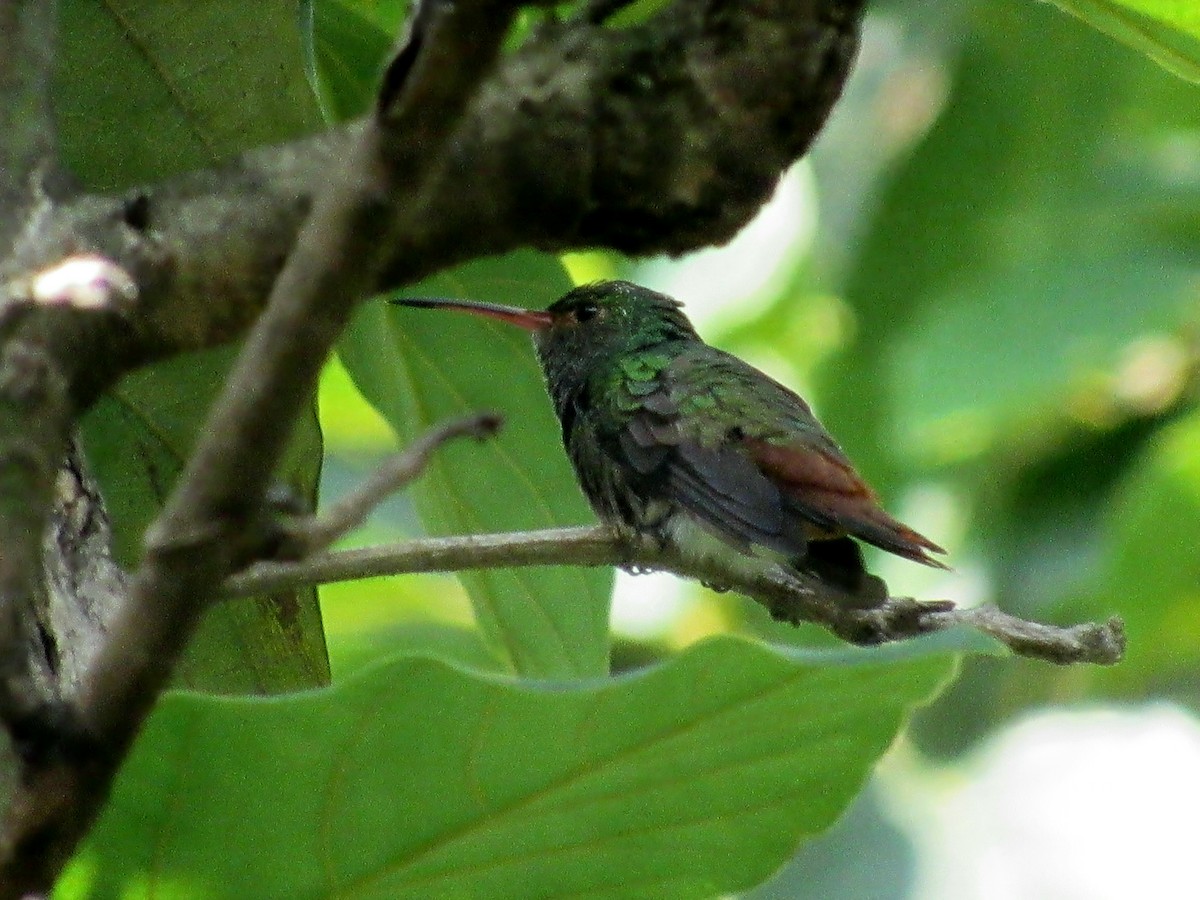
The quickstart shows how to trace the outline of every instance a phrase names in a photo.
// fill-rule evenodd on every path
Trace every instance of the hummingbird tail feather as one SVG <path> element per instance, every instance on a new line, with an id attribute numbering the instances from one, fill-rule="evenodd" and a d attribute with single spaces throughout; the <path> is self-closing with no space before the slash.
<path id="1" fill-rule="evenodd" d="M 928 552 L 945 553 L 944 549 L 913 529 L 895 519 L 876 506 L 863 515 L 851 516 L 842 522 L 847 532 L 871 544 L 891 553 L 934 568 L 949 570 L 949 566 L 930 556 Z"/>
<path id="2" fill-rule="evenodd" d="M 928 555 L 928 552 L 945 553 L 944 549 L 891 516 L 880 507 L 876 495 L 846 459 L 803 445 L 779 445 L 760 440 L 746 440 L 746 444 L 758 466 L 778 485 L 797 512 L 822 528 L 828 529 L 831 537 L 844 532 L 891 553 L 934 568 L 949 569 L 946 565 Z"/>

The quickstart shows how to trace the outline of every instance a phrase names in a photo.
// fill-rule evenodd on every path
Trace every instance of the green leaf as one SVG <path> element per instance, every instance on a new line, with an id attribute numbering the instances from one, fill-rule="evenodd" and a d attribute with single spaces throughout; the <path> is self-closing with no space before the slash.
<path id="1" fill-rule="evenodd" d="M 337 121 L 361 114 L 369 108 L 376 94 L 380 75 L 393 41 L 394 30 L 390 33 L 369 18 L 371 10 L 362 8 L 365 4 L 341 2 L 337 0 L 316 0 L 314 7 L 314 40 L 316 64 L 322 99 L 331 119 Z"/>
<path id="2" fill-rule="evenodd" d="M 1200 6 L 1192 0 L 1050 0 L 1056 5 L 1102 31 L 1142 52 L 1176 75 L 1200 84 Z"/>
<path id="3" fill-rule="evenodd" d="M 636 0 L 617 12 L 608 19 L 605 24 L 610 27 L 621 28 L 642 24 L 665 10 L 671 4 L 671 0 Z"/>
<path id="4" fill-rule="evenodd" d="M 1200 633 L 1200 554 L 1194 537 L 1200 533 L 1200 413 L 1196 413 L 1161 431 L 1134 466 L 1111 505 L 1106 518 L 1105 565 L 1096 576 L 1097 590 L 1091 603 L 1098 609 L 1119 613 L 1125 620 L 1129 643 L 1128 658 L 1111 679 L 1143 689 L 1149 678 L 1159 682 L 1177 672 L 1187 675 L 1183 690 L 1190 703 L 1195 703 L 1196 634 Z"/>
<path id="5" fill-rule="evenodd" d="M 401 444 L 408 444 L 428 427 L 451 417 L 481 410 L 499 410 L 506 423 L 498 437 L 485 443 L 459 442 L 442 450 L 413 489 L 420 514 L 430 532 L 444 534 L 522 530 L 587 523 L 593 519 L 572 474 L 528 336 L 513 327 L 447 311 L 399 310 L 373 302 L 358 313 L 339 346 L 339 356 L 362 392 L 395 429 Z M 547 567 L 462 573 L 485 638 L 518 673 L 543 677 L 603 674 L 608 666 L 608 611 L 612 571 Z M 412 294 L 545 304 L 573 286 L 555 257 L 526 252 L 471 263 L 413 287 Z"/>
<path id="6" fill-rule="evenodd" d="M 140 557 L 142 535 L 158 513 L 186 460 L 236 353 L 235 347 L 187 355 L 135 372 L 95 406 L 81 422 L 84 447 L 102 488 L 114 528 L 114 549 L 119 563 L 131 569 Z M 177 683 L 191 688 L 225 692 L 273 693 L 328 683 L 329 669 L 315 588 L 215 605 L 204 617 L 177 674 Z M 280 471 L 280 479 L 314 504 L 320 467 L 321 439 L 314 409 L 300 419 L 288 455 Z"/>
<path id="7" fill-rule="evenodd" d="M 340 635 L 335 642 L 331 633 L 331 666 L 338 681 L 343 680 L 349 674 L 379 661 L 402 655 L 432 655 L 476 671 L 502 673 L 495 657 L 481 639 L 478 630 L 430 621 L 420 622 L 405 622 L 381 626 L 352 635 Z"/>
<path id="8" fill-rule="evenodd" d="M 152 0 L 67 0 L 61 5 L 62 29 L 56 101 L 65 154 L 75 171 L 94 189 L 113 188 L 212 163 L 245 148 L 315 129 L 321 123 L 302 65 L 308 4 L 287 0 L 250 4 L 221 0 L 199 4 L 163 3 Z M 143 531 L 158 511 L 187 454 L 207 408 L 228 367 L 231 352 L 225 351 L 157 366 L 130 377 L 91 413 L 85 425 L 85 441 L 114 519 L 118 556 L 127 566 L 136 563 Z M 215 690 L 273 692 L 326 683 L 328 666 L 315 590 L 220 605 L 207 614 L 179 672 L 179 684 Z M 303 495 L 314 497 L 320 457 L 320 433 L 313 415 L 300 425 L 284 477 Z"/>
<path id="9" fill-rule="evenodd" d="M 214 163 L 248 147 L 286 139 L 319 128 L 321 117 L 304 71 L 308 3 L 295 0 L 168 2 L 157 0 L 63 0 L 55 98 L 64 155 L 71 167 L 94 189 L 111 189 Z"/>
<path id="10" fill-rule="evenodd" d="M 265 700 L 169 695 L 159 705 L 119 778 L 110 804 L 70 877 L 106 897 L 134 884 L 153 894 L 169 885 L 192 897 L 475 897 L 496 900 L 562 896 L 707 898 L 758 883 L 785 861 L 801 840 L 828 827 L 854 797 L 914 706 L 928 701 L 953 673 L 958 637 L 945 635 L 883 650 L 787 651 L 726 637 L 695 645 L 669 662 L 629 676 L 566 685 L 481 675 L 429 658 L 399 658 L 325 690 Z"/>
<path id="11" fill-rule="evenodd" d="M 396 38 L 400 33 L 401 24 L 412 6 L 412 0 L 317 0 L 316 5 L 318 12 L 321 5 L 331 6 L 337 5 L 352 13 L 358 18 L 366 21 L 375 28 L 385 34 Z"/>

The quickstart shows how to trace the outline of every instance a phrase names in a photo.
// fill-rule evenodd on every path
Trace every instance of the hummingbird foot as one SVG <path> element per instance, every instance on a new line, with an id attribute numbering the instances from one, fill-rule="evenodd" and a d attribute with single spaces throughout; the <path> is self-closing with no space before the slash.
<path id="1" fill-rule="evenodd" d="M 906 597 L 889 596 L 886 584 L 875 576 L 870 576 L 870 593 L 848 592 L 845 586 L 820 579 L 810 570 L 777 564 L 769 576 L 779 589 L 770 591 L 768 609 L 773 619 L 791 624 L 807 621 L 818 621 L 844 640 L 853 644 L 867 646 L 907 639 L 945 627 L 935 614 L 943 614 L 956 609 L 952 601 L 921 601 Z"/>
<path id="2" fill-rule="evenodd" d="M 659 570 L 653 567 L 642 564 L 627 564 L 619 567 L 625 572 L 633 576 L 653 574 Z"/>
<path id="3" fill-rule="evenodd" d="M 604 522 L 604 524 L 617 540 L 622 549 L 623 559 L 616 561 L 616 567 L 634 576 L 653 574 L 661 569 L 644 561 L 645 550 L 650 550 L 652 556 L 661 556 L 667 548 L 661 536 L 652 532 L 640 532 L 618 521 Z"/>

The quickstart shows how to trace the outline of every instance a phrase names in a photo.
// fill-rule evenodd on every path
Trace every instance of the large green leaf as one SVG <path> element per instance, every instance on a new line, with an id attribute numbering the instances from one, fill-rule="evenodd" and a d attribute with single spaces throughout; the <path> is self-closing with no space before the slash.
<path id="1" fill-rule="evenodd" d="M 786 860 L 800 840 L 829 826 L 850 802 L 915 705 L 926 702 L 954 671 L 954 651 L 975 643 L 964 636 L 945 635 L 876 651 L 791 652 L 727 637 L 706 641 L 662 665 L 628 676 L 567 684 L 516 680 L 468 672 L 431 658 L 402 658 L 371 669 L 329 689 L 275 699 L 228 699 L 179 694 L 164 697 L 121 774 L 106 814 L 57 895 L 62 900 L 88 892 L 109 896 L 133 884 L 150 896 L 173 888 L 185 896 L 224 897 L 470 898 L 591 897 L 708 898 L 759 882 Z"/>
<path id="2" fill-rule="evenodd" d="M 1200 6 L 1193 0 L 1050 0 L 1057 6 L 1146 54 L 1175 74 L 1195 82 L 1200 82 Z"/>
<path id="3" fill-rule="evenodd" d="M 413 489 L 425 526 L 434 533 L 468 533 L 529 529 L 586 523 L 592 518 L 568 464 L 528 336 L 515 328 L 451 312 L 399 310 L 374 302 L 360 311 L 339 346 L 340 358 L 366 397 L 389 420 L 403 445 L 437 422 L 473 411 L 493 409 L 503 414 L 507 423 L 498 437 L 484 444 L 458 443 L 441 452 Z M 608 607 L 612 578 L 611 571 L 549 568 L 467 572 L 461 576 L 471 595 L 482 631 L 503 658 L 520 673 L 537 676 L 596 675 L 608 670 Z M 557 259 L 529 252 L 474 262 L 420 284 L 410 293 L 543 304 L 572 287 Z"/>
<path id="4" fill-rule="evenodd" d="M 72 167 L 92 188 L 107 189 L 157 179 L 170 173 L 211 164 L 250 146 L 282 140 L 318 128 L 321 118 L 304 70 L 310 4 L 301 0 L 265 0 L 249 4 L 235 0 L 64 0 L 55 98 L 65 157 Z"/>
<path id="5" fill-rule="evenodd" d="M 228 348 L 177 358 L 134 373 L 95 406 L 81 423 L 85 450 L 101 484 L 113 523 L 116 557 L 126 567 L 134 566 L 140 554 L 142 534 L 160 509 L 192 447 L 236 350 Z M 329 669 L 315 588 L 216 605 L 206 614 L 178 672 L 178 684 L 212 691 L 271 693 L 327 683 Z M 320 466 L 321 440 L 314 409 L 300 419 L 279 478 L 294 490 L 314 503 Z"/>
<path id="6" fill-rule="evenodd" d="M 248 4 L 225 0 L 196 3 L 155 0 L 66 0 L 60 5 L 62 28 L 55 98 L 65 155 L 77 174 L 93 188 L 115 188 L 210 163 L 246 148 L 317 128 L 321 120 L 303 66 L 309 10 L 306 2 L 279 0 Z M 229 351 L 159 365 L 130 377 L 92 412 L 85 425 L 87 447 L 114 516 L 119 556 L 127 566 L 136 560 L 143 530 L 159 508 L 229 367 Z M 277 691 L 323 683 L 329 675 L 315 592 L 303 592 L 220 606 L 208 614 L 180 674 L 182 684 L 216 690 Z M 315 495 L 321 437 L 311 414 L 298 429 L 293 458 L 282 475 L 299 493 Z"/>

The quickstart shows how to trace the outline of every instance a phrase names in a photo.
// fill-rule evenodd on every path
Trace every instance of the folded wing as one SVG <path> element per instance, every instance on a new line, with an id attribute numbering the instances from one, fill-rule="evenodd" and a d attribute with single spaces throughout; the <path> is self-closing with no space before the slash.
<path id="1" fill-rule="evenodd" d="M 940 547 L 883 511 L 875 495 L 798 396 L 740 360 L 702 344 L 693 351 L 682 354 L 663 370 L 654 386 L 643 385 L 626 406 L 615 447 L 646 487 L 662 494 L 735 546 L 759 545 L 798 559 L 807 555 L 810 541 L 837 541 L 847 534 L 905 558 L 933 567 L 946 567 L 928 554 L 945 552 Z"/>

